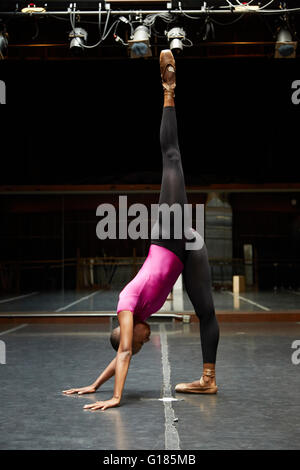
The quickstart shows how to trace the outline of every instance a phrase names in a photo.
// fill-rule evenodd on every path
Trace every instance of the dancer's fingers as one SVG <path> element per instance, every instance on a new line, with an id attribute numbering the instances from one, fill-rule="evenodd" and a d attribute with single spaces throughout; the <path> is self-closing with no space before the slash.
<path id="1" fill-rule="evenodd" d="M 101 405 L 102 403 L 100 402 L 96 402 L 98 403 L 88 404 L 90 405 L 86 405 L 82 408 L 86 409 L 90 409 L 95 408 L 95 407 Z"/>

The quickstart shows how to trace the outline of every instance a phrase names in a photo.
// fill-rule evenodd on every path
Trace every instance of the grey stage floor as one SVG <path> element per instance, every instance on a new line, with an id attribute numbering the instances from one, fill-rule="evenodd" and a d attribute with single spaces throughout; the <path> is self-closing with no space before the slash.
<path id="1" fill-rule="evenodd" d="M 174 387 L 177 382 L 200 378 L 201 358 L 198 323 L 185 324 L 180 322 L 150 320 L 152 331 L 151 340 L 138 355 L 133 357 L 120 407 L 103 411 L 92 412 L 82 409 L 85 404 L 112 397 L 113 379 L 105 384 L 94 395 L 66 396 L 60 392 L 66 388 L 89 385 L 115 355 L 109 343 L 110 324 L 51 324 L 51 319 L 48 324 L 25 324 L 16 326 L 10 323 L 0 325 L 0 339 L 6 348 L 5 363 L 0 364 L 1 387 L 0 402 L 1 412 L 0 449 L 44 449 L 151 450 L 172 449 L 191 450 L 214 449 L 300 449 L 300 366 L 292 362 L 293 342 L 300 339 L 300 323 L 222 323 L 217 365 L 218 394 L 213 396 L 182 395 L 174 393 Z M 178 401 L 160 401 L 159 399 L 172 397 Z"/>
<path id="2" fill-rule="evenodd" d="M 2 312 L 39 312 L 43 311 L 60 312 L 74 312 L 79 311 L 94 312 L 115 312 L 118 300 L 119 290 L 113 290 L 107 291 L 103 290 L 93 291 L 89 290 L 85 291 L 66 290 L 64 291 L 41 291 L 27 292 L 16 295 L 0 295 L 0 316 Z M 238 294 L 234 294 L 229 290 L 212 291 L 216 311 L 241 312 L 268 312 L 300 310 L 300 291 L 290 290 L 272 291 L 249 291 Z M 193 311 L 191 303 L 185 291 L 181 293 L 173 293 L 173 300 L 167 300 L 161 311 L 168 311 L 172 312 Z"/>

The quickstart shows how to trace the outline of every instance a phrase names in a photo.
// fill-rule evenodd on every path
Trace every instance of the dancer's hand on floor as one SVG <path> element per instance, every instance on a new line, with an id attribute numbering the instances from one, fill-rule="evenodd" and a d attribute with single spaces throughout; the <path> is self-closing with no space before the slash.
<path id="1" fill-rule="evenodd" d="M 79 388 L 74 388 L 67 390 L 61 392 L 68 395 L 77 393 L 78 394 L 85 394 L 92 393 L 96 392 L 97 389 L 96 388 L 94 385 L 90 385 L 90 386 Z"/>
<path id="2" fill-rule="evenodd" d="M 104 401 L 99 401 L 89 405 L 85 405 L 84 408 L 85 409 L 90 409 L 91 411 L 98 410 L 100 410 L 99 409 L 103 411 L 107 409 L 108 408 L 110 408 L 118 406 L 120 404 L 120 400 L 116 398 L 112 398 L 112 399 Z"/>

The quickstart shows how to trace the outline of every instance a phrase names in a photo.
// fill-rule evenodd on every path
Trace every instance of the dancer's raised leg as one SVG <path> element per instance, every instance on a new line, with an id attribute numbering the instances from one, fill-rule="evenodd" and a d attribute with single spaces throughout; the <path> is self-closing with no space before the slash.
<path id="1" fill-rule="evenodd" d="M 164 203 L 170 208 L 175 204 L 179 205 L 181 209 L 181 219 L 175 220 L 174 213 L 170 211 L 170 220 L 164 220 L 161 212 L 152 230 L 151 235 L 151 243 L 163 246 L 174 252 L 184 262 L 184 206 L 187 202 L 184 177 L 178 140 L 177 127 L 177 120 L 174 99 L 175 95 L 174 92 L 176 84 L 176 70 L 174 58 L 170 50 L 163 50 L 160 55 L 160 69 L 164 96 L 162 116 L 160 131 L 160 139 L 163 162 L 162 178 L 159 202 L 160 208 Z M 180 239 L 174 237 L 175 225 L 181 222 L 181 231 L 183 235 Z M 165 237 L 166 233 L 170 234 L 169 238 Z M 165 224 L 169 222 L 169 227 Z"/>

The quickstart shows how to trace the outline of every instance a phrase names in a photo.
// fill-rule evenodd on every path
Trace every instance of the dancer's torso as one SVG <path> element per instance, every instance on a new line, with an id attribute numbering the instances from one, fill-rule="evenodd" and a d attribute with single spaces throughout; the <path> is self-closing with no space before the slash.
<path id="1" fill-rule="evenodd" d="M 137 320 L 143 321 L 161 308 L 176 281 L 183 269 L 183 263 L 172 251 L 158 245 L 151 244 L 149 250 L 147 258 L 139 271 L 133 280 L 128 283 L 120 293 L 117 309 L 117 313 L 123 310 L 128 310 L 132 312 Z"/>

